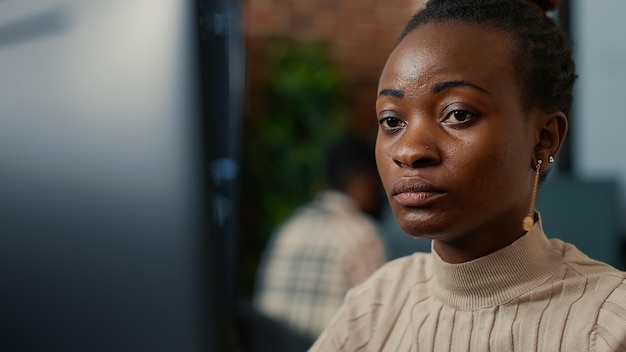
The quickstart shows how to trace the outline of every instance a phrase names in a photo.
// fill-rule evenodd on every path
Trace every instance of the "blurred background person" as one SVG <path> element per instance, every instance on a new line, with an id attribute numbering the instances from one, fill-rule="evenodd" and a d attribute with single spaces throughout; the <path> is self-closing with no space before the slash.
<path id="1" fill-rule="evenodd" d="M 367 142 L 356 137 L 344 137 L 328 151 L 326 162 L 326 172 L 327 188 L 320 191 L 312 201 L 300 207 L 279 226 L 268 243 L 259 268 L 254 305 L 262 313 L 313 339 L 318 336 L 341 304 L 346 291 L 367 278 L 386 261 L 385 248 L 374 221 L 381 208 L 382 195 L 375 164 L 373 150 Z"/>

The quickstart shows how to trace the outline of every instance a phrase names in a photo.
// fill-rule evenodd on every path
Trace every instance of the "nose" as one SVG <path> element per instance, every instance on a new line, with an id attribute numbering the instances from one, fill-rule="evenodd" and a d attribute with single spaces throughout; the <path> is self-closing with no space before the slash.
<path id="1" fill-rule="evenodd" d="M 411 126 L 405 130 L 403 134 L 396 140 L 391 157 L 394 163 L 400 167 L 419 168 L 431 166 L 435 165 L 441 162 L 441 156 L 437 141 L 436 130 L 421 124 L 418 126 Z"/>

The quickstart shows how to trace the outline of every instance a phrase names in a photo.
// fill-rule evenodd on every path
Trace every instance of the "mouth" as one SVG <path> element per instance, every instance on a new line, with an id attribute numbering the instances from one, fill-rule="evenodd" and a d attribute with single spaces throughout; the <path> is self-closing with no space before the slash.
<path id="1" fill-rule="evenodd" d="M 433 203 L 445 195 L 446 192 L 419 178 L 402 178 L 393 185 L 392 192 L 392 196 L 395 201 L 402 206 L 409 207 L 423 207 Z"/>

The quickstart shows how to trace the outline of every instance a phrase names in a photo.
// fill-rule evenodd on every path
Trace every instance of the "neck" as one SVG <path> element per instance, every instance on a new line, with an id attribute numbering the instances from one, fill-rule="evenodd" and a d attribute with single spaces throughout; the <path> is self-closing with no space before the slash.
<path id="1" fill-rule="evenodd" d="M 469 233 L 449 239 L 437 239 L 433 240 L 433 248 L 444 261 L 451 264 L 457 264 L 470 261 L 485 256 L 501 249 L 511 244 L 526 233 L 521 226 L 523 215 L 515 214 L 513 216 L 505 217 L 501 220 L 496 222 L 492 222 L 487 225 L 478 227 Z"/>
<path id="2" fill-rule="evenodd" d="M 537 222 L 528 233 L 510 245 L 483 257 L 468 262 L 457 264 L 448 263 L 435 253 L 433 253 L 433 266 L 434 278 L 433 283 L 438 288 L 434 291 L 441 301 L 453 307 L 464 309 L 475 309 L 494 306 L 503 304 L 544 282 L 550 277 L 554 275 L 555 268 L 561 265 L 561 253 L 553 249 L 549 241 L 542 232 L 541 223 Z"/>

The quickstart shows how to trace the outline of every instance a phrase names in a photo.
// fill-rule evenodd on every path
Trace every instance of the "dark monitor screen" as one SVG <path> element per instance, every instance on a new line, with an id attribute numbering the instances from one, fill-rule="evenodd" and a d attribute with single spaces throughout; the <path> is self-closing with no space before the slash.
<path id="1" fill-rule="evenodd" d="M 207 233 L 211 216 L 205 216 L 207 199 L 202 159 L 206 149 L 201 121 L 204 117 L 200 103 L 197 46 L 197 4 L 193 1 L 165 0 L 82 1 L 76 0 L 1 0 L 0 13 L 0 351 L 211 351 L 215 337 L 211 308 L 221 283 L 213 280 L 207 269 Z"/>

